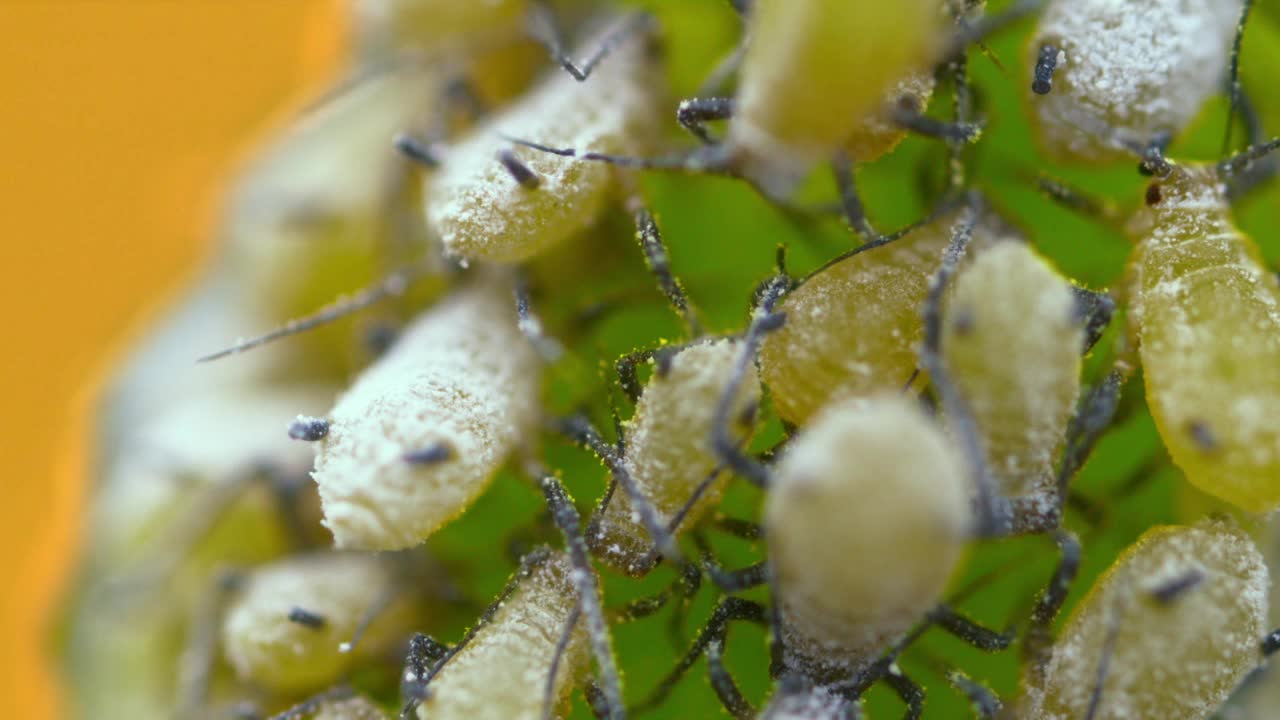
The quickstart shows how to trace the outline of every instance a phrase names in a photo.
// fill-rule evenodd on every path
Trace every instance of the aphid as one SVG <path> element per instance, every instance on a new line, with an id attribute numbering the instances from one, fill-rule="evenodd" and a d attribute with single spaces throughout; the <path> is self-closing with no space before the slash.
<path id="1" fill-rule="evenodd" d="M 307 692 L 333 684 L 349 668 L 394 646 L 421 613 L 410 594 L 402 592 L 404 581 L 397 577 L 397 568 L 390 558 L 348 553 L 323 553 L 296 556 L 252 570 L 238 581 L 237 590 L 226 608 L 221 630 L 221 643 L 228 662 L 242 680 L 275 693 L 287 695 Z"/>
<path id="2" fill-rule="evenodd" d="M 527 555 L 513 580 L 455 648 L 431 650 L 425 638 L 418 643 L 419 653 L 411 651 L 404 678 L 412 699 L 408 709 L 424 720 L 456 718 L 531 720 L 543 717 L 544 697 L 550 696 L 554 713 L 559 716 L 566 712 L 572 689 L 581 683 L 589 666 L 587 634 L 578 626 L 577 598 L 573 564 L 567 554 L 542 550 Z"/>
<path id="3" fill-rule="evenodd" d="M 1101 0 L 1051 0 L 1045 9 L 1030 47 L 1036 69 L 1030 102 L 1040 144 L 1048 152 L 1060 158 L 1085 162 L 1114 161 L 1130 151 L 1116 141 L 1140 150 L 1154 145 L 1157 153 L 1193 119 L 1208 98 L 1222 89 L 1231 43 L 1241 14 L 1242 0 L 1157 0 L 1135 4 Z M 1104 138 L 1094 131 L 1100 127 L 1112 128 L 1115 134 Z"/>
<path id="4" fill-rule="evenodd" d="M 314 476 L 324 505 L 324 521 L 339 548 L 386 550 L 414 546 L 468 507 L 515 448 L 534 434 L 538 415 L 539 359 L 516 325 L 510 283 L 498 276 L 483 276 L 425 312 L 404 331 L 394 347 L 358 378 L 329 413 L 330 430 L 317 447 Z M 438 445 L 448 449 L 427 452 Z"/>
<path id="5" fill-rule="evenodd" d="M 1052 649 L 1047 666 L 1030 672 L 1018 716 L 1049 720 L 1123 718 L 1204 718 L 1217 709 L 1246 674 L 1261 662 L 1269 580 L 1261 554 L 1244 532 L 1221 524 L 1206 523 L 1193 527 L 1158 527 L 1150 530 L 1121 555 L 1071 615 Z"/>
<path id="6" fill-rule="evenodd" d="M 388 720 L 388 716 L 383 710 L 366 698 L 359 696 L 353 696 L 342 699 L 327 699 L 318 703 L 312 708 L 307 709 L 307 714 L 296 713 L 293 717 L 286 714 L 283 718 L 273 718 L 273 720 L 290 720 L 294 717 L 304 717 L 310 720 Z"/>
<path id="7" fill-rule="evenodd" d="M 478 47 L 508 44 L 520 33 L 520 24 L 528 14 L 529 0 L 485 0 L 481 2 L 460 4 L 451 0 L 350 0 L 354 42 L 361 55 L 376 58 L 381 55 L 409 52 L 438 52 L 452 50 L 472 50 Z"/>
<path id="8" fill-rule="evenodd" d="M 1174 165 L 1167 177 L 1153 183 L 1130 229 L 1138 244 L 1129 265 L 1131 314 L 1145 379 L 1147 400 L 1169 454 L 1194 486 L 1252 512 L 1266 512 L 1280 504 L 1280 428 L 1274 420 L 1280 412 L 1280 286 L 1262 262 L 1256 244 L 1233 224 L 1223 181 L 1277 143 L 1272 142 L 1216 166 Z"/>
<path id="9" fill-rule="evenodd" d="M 656 109 L 659 105 L 659 73 L 648 27 L 638 27 L 616 44 L 608 58 L 583 82 L 559 72 L 547 78 L 529 94 L 475 130 L 471 136 L 450 148 L 425 197 L 427 225 L 438 234 L 447 254 L 466 259 L 512 262 L 524 260 L 592 225 L 616 191 L 615 170 L 604 165 L 584 164 L 542 152 L 519 158 L 503 135 L 541 138 L 549 142 L 594 147 L 612 153 L 642 152 L 657 130 Z M 590 44 L 597 45 L 614 36 L 606 33 Z"/>

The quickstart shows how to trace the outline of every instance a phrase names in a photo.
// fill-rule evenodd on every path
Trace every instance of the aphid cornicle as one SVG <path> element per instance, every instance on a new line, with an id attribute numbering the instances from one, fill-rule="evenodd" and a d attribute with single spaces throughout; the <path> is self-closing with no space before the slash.
<path id="1" fill-rule="evenodd" d="M 1280 416 L 1280 285 L 1261 261 L 1257 246 L 1233 224 L 1223 182 L 1212 166 L 1174 165 L 1169 176 L 1149 185 L 1144 206 L 1129 226 L 1137 244 L 1128 268 L 1132 326 L 1144 371 L 1148 403 L 1167 450 L 1190 482 L 1203 491 L 1252 512 L 1266 512 L 1280 505 Z"/>
<path id="2" fill-rule="evenodd" d="M 558 69 L 524 97 L 451 148 L 432 180 L 425 202 L 426 223 L 439 235 L 446 252 L 459 258 L 509 262 L 520 261 L 566 239 L 593 223 L 616 192 L 615 169 L 602 164 L 584 163 L 547 153 L 524 151 L 521 158 L 502 135 L 537 138 L 554 146 L 589 147 L 611 153 L 642 153 L 656 132 L 660 79 L 650 29 L 642 27 L 622 38 L 589 78 L 581 82 Z M 595 48 L 618 31 L 612 26 L 606 33 L 586 44 Z"/>
<path id="3" fill-rule="evenodd" d="M 933 610 L 958 562 L 973 524 L 962 457 L 944 434 L 909 400 L 899 397 L 878 397 L 861 402 L 845 401 L 832 404 L 816 416 L 796 438 L 778 464 L 763 512 L 786 649 L 790 662 L 815 679 L 846 678 L 867 666 L 882 650 Z"/>
<path id="4" fill-rule="evenodd" d="M 1210 96 L 1222 90 L 1230 49 L 1242 6 L 1241 0 L 1155 0 L 1147 2 L 1117 2 L 1113 0 L 1050 0 L 1030 45 L 1031 62 L 1037 65 L 1037 80 L 1028 100 L 1042 148 L 1061 159 L 1093 162 L 1122 159 L 1128 152 L 1097 132 L 1098 128 L 1111 128 L 1116 138 L 1138 147 L 1165 143 L 1192 121 Z"/>
<path id="5" fill-rule="evenodd" d="M 1142 718 L 1204 718 L 1217 709 L 1246 674 L 1261 662 L 1269 580 L 1265 564 L 1254 543 L 1242 531 L 1222 524 L 1204 523 L 1194 527 L 1158 527 L 1148 531 L 1118 559 L 1072 613 L 1054 646 L 1047 667 L 1028 676 L 1019 716 L 1052 720 Z"/>
<path id="6" fill-rule="evenodd" d="M 397 593 L 396 567 L 390 559 L 352 553 L 321 553 L 291 557 L 253 570 L 238 580 L 236 590 L 226 609 L 221 628 L 222 651 L 237 675 L 244 681 L 277 694 L 296 695 L 330 686 L 349 668 L 364 658 L 374 657 L 399 643 L 421 613 L 410 593 Z"/>
<path id="7" fill-rule="evenodd" d="M 417 544 L 469 506 L 516 447 L 534 434 L 538 413 L 540 365 L 536 353 L 517 328 L 510 281 L 496 273 L 476 279 L 424 313 L 406 328 L 393 348 L 362 374 L 329 412 L 330 430 L 318 446 L 313 474 L 323 502 L 325 523 L 340 548 L 381 550 L 406 548 Z"/>

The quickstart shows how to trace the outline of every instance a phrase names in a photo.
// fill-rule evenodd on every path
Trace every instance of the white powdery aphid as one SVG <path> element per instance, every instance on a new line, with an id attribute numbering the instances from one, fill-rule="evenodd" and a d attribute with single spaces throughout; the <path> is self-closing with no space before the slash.
<path id="1" fill-rule="evenodd" d="M 671 357 L 668 372 L 654 375 L 642 392 L 633 418 L 626 424 L 623 464 L 638 488 L 652 503 L 663 526 L 667 526 L 719 463 L 711 442 L 716 407 L 741 353 L 739 339 L 718 339 L 686 347 Z M 640 576 L 654 567 L 653 540 L 638 518 L 626 492 L 618 487 L 598 521 L 598 532 L 588 539 L 599 558 L 622 572 Z M 729 415 L 735 440 L 748 436 L 752 424 L 742 416 L 760 401 L 760 384 L 752 367 Z M 723 472 L 686 514 L 677 531 L 696 525 L 701 516 L 716 505 L 730 474 Z"/>
<path id="2" fill-rule="evenodd" d="M 1209 716 L 1261 660 L 1260 642 L 1265 632 L 1269 579 L 1263 558 L 1250 538 L 1240 530 L 1222 524 L 1204 523 L 1194 527 L 1158 527 L 1150 530 L 1121 555 L 1067 620 L 1045 670 L 1029 678 L 1020 716 L 1064 720 L 1084 717 L 1094 695 L 1100 664 L 1110 645 L 1110 656 L 1095 717 L 1099 720 L 1130 718 L 1199 718 Z"/>
<path id="3" fill-rule="evenodd" d="M 795 439 L 777 466 L 775 481 L 766 500 L 765 521 L 787 652 L 795 656 L 787 661 L 817 681 L 847 676 L 875 658 L 878 652 L 921 619 L 938 602 L 965 545 L 972 521 L 962 455 L 919 408 L 901 396 L 882 396 L 869 399 L 839 401 L 821 411 Z"/>
<path id="4" fill-rule="evenodd" d="M 447 662 L 430 684 L 429 694 L 416 713 L 424 720 L 536 720 L 542 717 L 545 690 L 557 644 L 572 614 L 578 597 L 571 578 L 572 566 L 567 554 L 555 553 L 525 566 L 514 591 L 502 604 L 487 624 L 482 626 L 468 644 Z M 590 666 L 585 624 L 580 622 L 569 641 L 559 666 L 553 692 L 554 710 L 562 714 L 567 711 L 570 694 Z"/>
<path id="5" fill-rule="evenodd" d="M 615 192 L 615 169 L 605 164 L 588 162 L 533 150 L 513 150 L 538 179 L 537 188 L 523 187 L 497 159 L 498 153 L 512 147 L 500 134 L 534 140 L 554 148 L 577 148 L 612 154 L 641 155 L 656 132 L 660 79 L 647 33 L 637 32 L 615 48 L 582 83 L 558 69 L 527 95 L 450 150 L 427 195 L 425 210 L 428 224 L 440 237 L 447 253 L 463 258 L 510 262 L 524 260 L 592 225 Z M 600 43 L 598 38 L 584 44 L 590 50 Z"/>
<path id="6" fill-rule="evenodd" d="M 332 408 L 328 436 L 319 444 L 313 473 L 323 502 L 324 520 L 340 548 L 383 550 L 413 547 L 468 507 L 520 442 L 532 434 L 537 419 L 540 364 L 532 346 L 518 331 L 511 284 L 495 275 L 475 280 L 420 316 L 405 330 L 393 348 L 364 372 Z M 434 449 L 434 458 L 416 463 L 406 456 Z"/>
<path id="7" fill-rule="evenodd" d="M 1241 0 L 1053 0 L 1045 10 L 1030 49 L 1035 54 L 1045 45 L 1056 46 L 1067 61 L 1055 73 L 1051 92 L 1030 97 L 1043 147 L 1060 158 L 1087 161 L 1119 159 L 1127 155 L 1099 133 L 1110 127 L 1122 138 L 1144 144 L 1163 132 L 1177 134 L 1199 112 L 1208 98 L 1221 90 L 1228 63 L 1232 39 L 1241 11 Z"/>
<path id="8" fill-rule="evenodd" d="M 225 656 L 240 679 L 278 693 L 306 693 L 335 683 L 344 671 L 360 659 L 375 656 L 404 639 L 413 624 L 414 610 L 409 594 L 402 594 L 384 608 L 377 607 L 397 582 L 392 563 L 374 556 L 347 552 L 296 556 L 255 569 L 243 579 L 243 586 L 225 611 L 221 636 Z M 350 653 L 342 648 L 358 632 L 364 632 Z M 290 616 L 305 615 L 302 622 Z M 360 626 L 368 619 L 367 631 Z"/>

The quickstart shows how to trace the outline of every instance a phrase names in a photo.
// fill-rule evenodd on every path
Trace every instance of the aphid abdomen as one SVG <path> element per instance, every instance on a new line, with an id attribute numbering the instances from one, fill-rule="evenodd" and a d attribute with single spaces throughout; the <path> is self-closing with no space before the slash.
<path id="1" fill-rule="evenodd" d="M 1013 497 L 1055 490 L 1055 462 L 1079 396 L 1080 354 L 1084 331 L 1077 317 L 1075 299 L 1069 284 L 1025 243 L 1005 241 L 981 253 L 958 277 L 947 309 L 943 332 L 943 353 L 948 367 L 971 412 L 983 440 L 989 464 L 1004 496 Z"/>
<path id="2" fill-rule="evenodd" d="M 1060 720 L 1085 718 L 1097 686 L 1101 661 L 1109 655 L 1098 702 L 1097 720 L 1128 718 L 1200 718 L 1209 716 L 1253 667 L 1261 661 L 1260 643 L 1265 631 L 1269 578 L 1261 555 L 1247 535 L 1236 529 L 1208 523 L 1192 527 L 1158 527 L 1150 530 L 1122 554 L 1073 612 L 1056 642 L 1046 671 L 1025 690 L 1021 716 Z"/>
<path id="3" fill-rule="evenodd" d="M 934 0 L 912 0 L 891 4 L 837 0 L 755 0 L 750 13 L 750 41 L 741 71 L 737 111 L 730 126 L 729 141 L 761 167 L 754 175 L 799 178 L 811 164 L 824 160 L 853 134 L 863 120 L 878 111 L 892 86 L 913 72 L 929 70 L 944 38 L 945 16 Z"/>
<path id="4" fill-rule="evenodd" d="M 785 326 L 765 337 L 760 354 L 761 379 L 770 387 L 778 414 L 798 426 L 830 400 L 901 390 L 917 368 L 916 349 L 924 334 L 919 311 L 925 300 L 929 279 L 949 239 L 949 223 L 941 221 L 923 227 L 890 245 L 850 257 L 811 276 L 785 299 L 780 309 L 788 317 Z"/>
<path id="5" fill-rule="evenodd" d="M 339 680 L 342 673 L 360 659 L 378 655 L 402 639 L 413 623 L 415 609 L 407 593 L 371 617 L 397 581 L 392 564 L 371 555 L 330 553 L 295 557 L 255 569 L 242 580 L 244 585 L 227 609 L 222 626 L 222 643 L 227 659 L 241 679 L 280 694 L 299 694 L 321 689 Z M 343 652 L 342 645 L 351 642 L 367 618 L 370 625 L 350 651 Z M 309 623 L 290 618 L 301 611 L 308 616 Z"/>
<path id="6" fill-rule="evenodd" d="M 785 631 L 784 646 L 810 677 L 845 676 L 861 667 L 935 606 L 959 558 L 972 522 L 962 458 L 945 434 L 910 401 L 899 396 L 884 396 L 863 401 L 842 401 L 827 407 L 798 435 L 780 462 L 764 510 L 773 572 Z"/>
<path id="7" fill-rule="evenodd" d="M 594 223 L 614 191 L 614 169 L 604 163 L 587 163 L 553 154 L 525 149 L 512 151 L 536 179 L 537 187 L 524 186 L 496 159 L 499 152 L 512 147 L 501 135 L 532 139 L 554 148 L 584 148 L 603 153 L 633 155 L 644 151 L 657 126 L 659 76 L 647 33 L 639 32 L 614 49 L 585 82 L 557 70 L 528 95 L 450 150 L 426 199 L 426 221 L 439 235 L 447 253 L 463 258 L 508 262 L 523 261 Z"/>
<path id="8" fill-rule="evenodd" d="M 1162 133 L 1177 133 L 1191 121 L 1210 96 L 1220 91 L 1240 10 L 1241 0 L 1157 0 L 1149 2 L 1117 2 L 1113 0 L 1056 0 L 1048 4 L 1030 47 L 1031 63 L 1046 44 L 1061 50 L 1050 93 L 1029 96 L 1041 146 L 1058 158 L 1082 161 L 1118 160 L 1128 156 L 1102 136 L 1108 128 L 1124 139 L 1145 145 Z"/>
<path id="9" fill-rule="evenodd" d="M 419 718 L 437 720 L 456 718 L 471 720 L 536 720 L 542 717 L 545 689 L 557 644 L 576 605 L 577 594 L 571 576 L 574 571 L 567 555 L 556 553 L 528 567 L 514 592 L 462 650 L 452 657 L 430 684 L 430 693 L 417 710 Z M 583 621 L 571 637 L 557 673 L 554 694 L 556 712 L 566 713 L 573 688 L 578 685 L 589 665 L 589 650 Z"/>
<path id="10" fill-rule="evenodd" d="M 481 493 L 511 451 L 531 433 L 537 416 L 539 360 L 517 327 L 509 283 L 484 277 L 422 314 L 402 335 L 394 347 L 363 374 L 333 408 L 328 436 L 319 444 L 314 473 L 324 506 L 325 524 L 333 533 L 337 547 L 357 549 L 399 549 L 415 545 L 460 513 Z"/>
<path id="11" fill-rule="evenodd" d="M 623 462 L 640 491 L 652 502 L 664 526 L 669 525 L 694 492 L 719 464 L 710 440 L 717 402 L 732 374 L 741 347 L 738 339 L 720 339 L 692 345 L 673 355 L 668 372 L 654 375 L 642 392 L 634 416 L 623 429 L 626 442 Z M 587 538 L 597 556 L 619 571 L 640 575 L 652 567 L 653 540 L 633 510 L 629 496 L 619 488 L 597 521 L 598 532 Z M 748 437 L 752 427 L 751 415 L 760 398 L 759 384 L 752 373 L 743 386 L 731 417 L 739 440 Z M 716 505 L 730 473 L 724 472 L 689 510 L 676 532 L 695 526 L 702 515 Z"/>
<path id="12" fill-rule="evenodd" d="M 1169 454 L 1191 482 L 1203 491 L 1253 512 L 1265 512 L 1280 505 L 1280 428 L 1274 420 L 1280 416 L 1280 287 L 1257 259 L 1257 247 L 1231 223 L 1221 191 L 1212 179 L 1193 177 L 1178 168 L 1140 220 L 1142 236 L 1131 267 L 1134 315 L 1149 404 Z"/>

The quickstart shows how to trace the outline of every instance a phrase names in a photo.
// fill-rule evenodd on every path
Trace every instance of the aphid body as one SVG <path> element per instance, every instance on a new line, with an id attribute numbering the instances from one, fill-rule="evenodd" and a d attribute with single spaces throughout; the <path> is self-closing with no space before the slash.
<path id="1" fill-rule="evenodd" d="M 255 569 L 239 581 L 242 585 L 227 608 L 221 630 L 223 652 L 238 676 L 245 681 L 279 694 L 299 694 L 321 689 L 339 680 L 343 672 L 358 661 L 384 652 L 402 640 L 415 619 L 415 608 L 408 594 L 399 594 L 382 608 L 375 607 L 383 597 L 391 597 L 396 581 L 394 564 L 382 557 L 348 553 L 325 553 L 296 556 Z M 360 640 L 346 648 L 358 634 Z M 368 620 L 367 631 L 361 626 Z"/>
<path id="2" fill-rule="evenodd" d="M 325 522 L 340 549 L 399 549 L 415 545 L 460 513 L 481 493 L 508 455 L 534 432 L 538 411 L 539 359 L 516 325 L 510 284 L 492 275 L 459 290 L 415 319 L 388 353 L 366 370 L 332 408 L 329 434 L 318 446 L 314 472 L 324 507 Z"/>
<path id="3" fill-rule="evenodd" d="M 331 700 L 320 703 L 317 709 L 309 716 L 310 720 L 388 720 L 386 713 L 376 705 L 364 697 L 357 696 L 338 700 Z"/>
<path id="4" fill-rule="evenodd" d="M 352 0 L 351 5 L 353 32 L 356 46 L 366 53 L 453 50 L 510 41 L 517 31 L 528 10 L 529 0 L 481 0 L 477 2 L 459 3 L 454 0 Z"/>
<path id="5" fill-rule="evenodd" d="M 1099 720 L 1126 718 L 1201 718 L 1212 714 L 1261 658 L 1260 642 L 1265 632 L 1269 580 L 1263 559 L 1252 541 L 1238 529 L 1207 523 L 1192 527 L 1161 526 L 1148 531 L 1118 559 L 1072 613 L 1055 644 L 1047 667 L 1030 677 L 1019 716 L 1059 720 L 1093 717 Z M 1087 715 L 1090 704 L 1096 705 L 1095 714 Z"/>
<path id="6" fill-rule="evenodd" d="M 1274 420 L 1280 415 L 1280 290 L 1275 276 L 1264 269 L 1256 244 L 1233 225 L 1223 187 L 1211 167 L 1176 166 L 1167 178 L 1149 186 L 1146 205 L 1130 226 L 1138 243 L 1129 266 L 1132 315 L 1145 377 L 1148 403 L 1169 453 L 1191 483 L 1207 493 L 1253 512 L 1265 512 L 1280 505 L 1280 428 Z"/>
<path id="7" fill-rule="evenodd" d="M 906 398 L 885 395 L 861 402 L 845 400 L 828 406 L 798 435 L 776 467 L 776 477 L 766 500 L 764 517 L 788 660 L 817 682 L 850 676 L 874 659 L 878 653 L 924 617 L 937 604 L 973 528 L 962 458 L 943 432 Z"/>
<path id="8" fill-rule="evenodd" d="M 575 571 L 564 553 L 550 553 L 523 564 L 514 590 L 459 652 L 452 656 L 432 680 L 427 697 L 418 708 L 418 718 L 440 720 L 459 718 L 482 720 L 535 720 L 542 717 L 545 690 L 558 644 L 573 613 L 578 598 L 571 575 Z M 583 622 L 572 632 L 560 662 L 552 695 L 555 712 L 566 713 L 572 689 L 579 684 L 589 666 L 589 651 Z"/>
<path id="9" fill-rule="evenodd" d="M 1193 119 L 1208 98 L 1222 89 L 1233 36 L 1241 10 L 1241 0 L 1155 0 L 1140 2 L 1109 0 L 1052 0 L 1045 9 L 1030 50 L 1036 57 L 1046 45 L 1057 49 L 1051 91 L 1030 97 L 1040 143 L 1045 150 L 1062 159 L 1093 162 L 1121 159 L 1129 155 L 1098 131 L 1109 128 L 1121 139 L 1143 146 L 1163 135 L 1175 135 Z"/>
<path id="10" fill-rule="evenodd" d="M 656 372 L 642 392 L 633 418 L 624 426 L 624 453 L 622 462 L 634 483 L 658 512 L 662 524 L 667 527 L 719 462 L 710 441 L 717 402 L 733 371 L 742 343 L 735 339 L 716 339 L 689 345 L 673 354 L 665 371 Z M 587 538 L 595 554 L 614 568 L 630 574 L 643 574 L 654 565 L 653 540 L 635 513 L 628 495 L 616 489 L 607 506 L 593 522 L 596 532 Z M 753 412 L 760 399 L 760 387 L 752 371 L 740 390 L 731 417 L 738 440 L 748 437 L 752 426 Z M 686 512 L 676 532 L 695 525 L 704 513 L 716 505 L 730 474 L 722 473 Z"/>
<path id="11" fill-rule="evenodd" d="M 447 253 L 465 259 L 518 262 L 567 239 L 594 222 L 616 192 L 615 169 L 600 163 L 584 163 L 546 152 L 522 151 L 513 165 L 526 171 L 518 177 L 497 158 L 501 152 L 518 153 L 500 136 L 533 137 L 552 147 L 588 147 L 605 153 L 634 154 L 643 150 L 656 131 L 660 76 L 648 33 L 638 31 L 621 41 L 587 79 L 581 82 L 558 70 L 525 96 L 450 149 L 425 198 L 427 223 L 439 236 Z"/>

